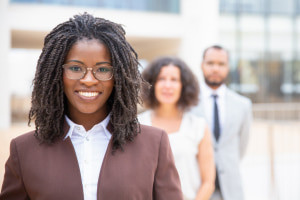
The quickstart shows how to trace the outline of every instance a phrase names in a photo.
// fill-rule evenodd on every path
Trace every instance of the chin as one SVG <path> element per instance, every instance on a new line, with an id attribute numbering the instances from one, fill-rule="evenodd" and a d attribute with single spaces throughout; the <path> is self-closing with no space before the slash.
<path id="1" fill-rule="evenodd" d="M 205 81 L 208 86 L 217 87 L 221 86 L 223 83 L 223 81 L 215 81 L 205 80 Z"/>
<path id="2" fill-rule="evenodd" d="M 88 114 L 92 114 L 96 112 L 95 110 L 79 110 L 80 113 L 90 115 Z"/>
<path id="3" fill-rule="evenodd" d="M 161 101 L 160 104 L 171 105 L 176 104 L 177 101 L 173 100 L 163 100 L 165 101 Z"/>
<path id="4" fill-rule="evenodd" d="M 80 113 L 85 114 L 91 114 L 101 111 L 99 110 L 103 110 L 102 108 L 89 106 L 80 106 L 82 107 L 78 107 L 77 109 Z"/>

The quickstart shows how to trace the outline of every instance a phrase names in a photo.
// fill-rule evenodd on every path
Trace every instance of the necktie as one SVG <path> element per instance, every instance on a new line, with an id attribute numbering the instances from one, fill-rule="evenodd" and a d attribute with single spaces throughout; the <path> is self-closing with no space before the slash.
<path id="1" fill-rule="evenodd" d="M 220 128 L 219 117 L 218 106 L 217 101 L 218 95 L 212 95 L 214 102 L 214 109 L 213 118 L 214 116 L 213 125 L 213 132 L 216 140 L 218 143 L 218 141 L 220 134 Z M 220 192 L 220 188 L 219 179 L 217 167 L 216 168 L 216 173 L 215 186 L 215 190 L 219 190 Z"/>
<path id="2" fill-rule="evenodd" d="M 214 109 L 213 118 L 214 116 L 213 125 L 213 131 L 216 141 L 218 141 L 220 134 L 220 130 L 219 115 L 217 101 L 218 95 L 212 95 L 214 102 Z"/>

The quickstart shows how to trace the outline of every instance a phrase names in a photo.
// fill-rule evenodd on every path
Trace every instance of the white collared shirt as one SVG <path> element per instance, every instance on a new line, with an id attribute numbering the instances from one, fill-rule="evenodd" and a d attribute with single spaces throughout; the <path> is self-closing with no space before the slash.
<path id="1" fill-rule="evenodd" d="M 84 200 L 97 200 L 97 190 L 98 182 L 100 171 L 102 164 L 111 136 L 110 132 L 106 128 L 110 118 L 109 114 L 103 121 L 98 124 L 94 125 L 93 128 L 88 131 L 81 125 L 76 124 L 70 120 L 66 115 L 65 117 L 67 122 L 70 128 L 65 138 L 70 137 L 71 140 L 74 147 L 79 165 L 81 177 L 83 188 Z"/>
<path id="2" fill-rule="evenodd" d="M 201 84 L 201 90 L 200 95 L 201 93 L 201 97 L 200 101 L 202 101 L 202 105 L 205 105 L 204 108 L 205 115 L 207 119 L 207 121 L 212 131 L 213 129 L 213 124 L 214 114 L 213 116 L 214 110 L 214 97 L 213 99 L 212 95 L 218 95 L 217 100 L 218 110 L 219 114 L 220 126 L 220 134 L 222 134 L 222 131 L 225 120 L 225 114 L 226 110 L 225 101 L 225 95 L 227 87 L 223 84 L 216 90 L 211 89 L 206 83 L 202 83 L 204 84 Z"/>

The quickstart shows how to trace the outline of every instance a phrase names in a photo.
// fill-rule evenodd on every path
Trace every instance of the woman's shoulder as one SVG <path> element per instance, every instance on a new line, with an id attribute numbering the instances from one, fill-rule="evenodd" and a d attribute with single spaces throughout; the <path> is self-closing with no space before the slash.
<path id="1" fill-rule="evenodd" d="M 150 126 L 151 124 L 151 115 L 152 111 L 151 110 L 147 110 L 143 112 L 142 112 L 138 115 L 138 119 L 140 123 L 146 125 Z"/>
<path id="2" fill-rule="evenodd" d="M 168 137 L 167 133 L 163 130 L 158 128 L 147 125 L 140 124 L 140 134 L 137 135 L 135 139 L 137 143 L 142 144 L 142 146 L 149 146 L 156 145 L 160 145 L 161 141 Z"/>
<path id="3" fill-rule="evenodd" d="M 30 144 L 39 143 L 36 137 L 34 136 L 35 130 L 33 130 L 28 132 L 27 132 L 20 135 L 12 139 L 12 142 L 14 142 L 18 144 L 18 145 L 25 144 L 25 145 Z"/>
<path id="4" fill-rule="evenodd" d="M 203 117 L 198 116 L 193 113 L 189 111 L 187 112 L 186 112 L 184 116 L 192 123 L 196 125 L 199 125 L 204 126 L 206 122 L 205 118 Z"/>
<path id="5" fill-rule="evenodd" d="M 151 126 L 142 124 L 140 125 L 141 131 L 140 135 L 142 135 L 142 137 L 151 138 L 160 138 L 164 135 L 167 135 L 165 131 L 164 130 Z"/>
<path id="6" fill-rule="evenodd" d="M 26 133 L 25 133 L 18 136 L 14 138 L 10 141 L 10 147 L 11 151 L 16 152 L 18 152 L 19 155 L 32 155 L 31 153 L 39 148 L 40 144 L 40 141 L 34 136 L 35 131 L 31 131 Z"/>
<path id="7" fill-rule="evenodd" d="M 194 114 L 190 112 L 186 112 L 184 116 L 185 117 L 184 121 L 185 119 L 184 131 L 188 133 L 187 135 L 188 135 L 193 138 L 197 143 L 200 142 L 203 137 L 206 125 L 206 121 L 205 118 L 197 116 Z"/>
<path id="8" fill-rule="evenodd" d="M 161 129 L 153 127 L 146 125 L 140 125 L 140 133 L 135 137 L 133 141 L 126 143 L 124 147 L 124 151 L 130 152 L 134 154 L 141 154 L 146 155 L 150 157 L 152 157 L 159 154 L 159 150 L 161 146 L 164 146 L 168 144 L 168 137 L 166 133 Z"/>

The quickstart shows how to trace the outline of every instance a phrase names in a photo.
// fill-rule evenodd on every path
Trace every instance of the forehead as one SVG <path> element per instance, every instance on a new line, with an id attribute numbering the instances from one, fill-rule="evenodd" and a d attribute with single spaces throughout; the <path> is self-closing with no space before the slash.
<path id="1" fill-rule="evenodd" d="M 209 48 L 205 54 L 204 60 L 221 60 L 225 62 L 228 62 L 228 54 L 225 50 L 221 49 L 219 49 L 211 48 L 210 50 Z"/>
<path id="2" fill-rule="evenodd" d="M 163 66 L 160 71 L 159 75 L 167 75 L 180 76 L 180 69 L 179 67 L 172 64 L 164 66 Z"/>
<path id="3" fill-rule="evenodd" d="M 85 38 L 77 41 L 73 44 L 68 53 L 78 53 L 80 54 L 86 52 L 102 52 L 109 53 L 108 49 L 104 43 L 96 39 L 85 39 Z"/>

